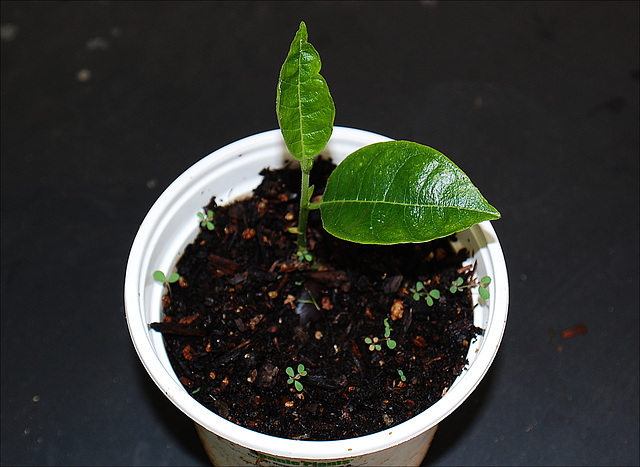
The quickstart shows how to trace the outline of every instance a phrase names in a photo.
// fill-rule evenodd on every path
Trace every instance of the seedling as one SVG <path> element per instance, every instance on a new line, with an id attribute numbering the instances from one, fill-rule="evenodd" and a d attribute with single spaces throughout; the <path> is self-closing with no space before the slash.
<path id="1" fill-rule="evenodd" d="M 490 298 L 490 293 L 487 287 L 491 282 L 491 278 L 488 276 L 483 276 L 479 282 L 472 281 L 468 284 L 464 286 L 464 279 L 461 277 L 456 278 L 452 283 L 450 287 L 451 293 L 455 293 L 463 290 L 466 288 L 474 287 L 478 286 L 478 291 L 479 295 L 482 299 L 486 300 Z"/>
<path id="2" fill-rule="evenodd" d="M 377 337 L 370 336 L 364 338 L 365 343 L 369 346 L 369 350 L 372 351 L 376 350 L 379 351 L 382 349 L 381 342 L 386 342 L 387 347 L 392 350 L 397 346 L 396 341 L 390 338 L 391 331 L 393 330 L 390 326 L 388 322 L 388 318 L 385 318 L 384 323 L 385 324 L 384 339 L 380 339 Z"/>
<path id="3" fill-rule="evenodd" d="M 450 291 L 451 293 L 455 293 L 463 290 L 463 285 L 462 285 L 464 281 L 462 277 L 459 277 L 453 281 L 450 287 Z"/>
<path id="4" fill-rule="evenodd" d="M 324 148 L 331 137 L 335 115 L 335 106 L 325 79 L 320 75 L 321 63 L 319 54 L 309 42 L 306 24 L 302 21 L 281 69 L 277 88 L 276 111 L 280 128 L 288 150 L 301 165 L 301 189 L 298 225 L 293 230 L 297 236 L 298 251 L 304 259 L 308 249 L 306 236 L 309 211 L 319 208 L 324 229 L 338 238 L 359 243 L 382 244 L 425 242 L 461 231 L 483 221 L 500 218 L 500 213 L 490 205 L 468 178 L 452 161 L 435 149 L 409 141 L 393 141 L 371 144 L 352 153 L 334 170 L 327 182 L 321 201 L 311 202 L 314 187 L 309 184 L 314 159 Z"/>
<path id="5" fill-rule="evenodd" d="M 402 382 L 405 382 L 407 379 L 402 370 L 398 369 L 397 371 L 399 375 Z"/>
<path id="6" fill-rule="evenodd" d="M 433 289 L 427 292 L 424 286 L 423 282 L 418 281 L 415 288 L 409 288 L 413 295 L 412 296 L 415 301 L 419 301 L 421 297 L 424 297 L 426 302 L 428 306 L 433 306 L 435 302 L 433 301 L 440 299 L 440 293 L 438 289 Z"/>
<path id="7" fill-rule="evenodd" d="M 385 318 L 384 321 L 385 328 L 384 335 L 387 345 L 388 349 L 393 349 L 397 346 L 396 341 L 390 338 L 391 331 L 393 330 L 390 326 L 388 320 L 388 318 Z"/>
<path id="8" fill-rule="evenodd" d="M 380 351 L 382 348 L 380 344 L 379 343 L 379 338 L 377 337 L 365 337 L 364 339 L 365 343 L 369 345 L 369 350 L 372 351 L 376 350 Z"/>
<path id="9" fill-rule="evenodd" d="M 481 298 L 485 300 L 489 299 L 490 295 L 488 288 L 487 288 L 491 281 L 491 278 L 488 276 L 484 276 L 480 281 L 479 285 L 478 292 Z"/>
<path id="10" fill-rule="evenodd" d="M 302 250 L 298 250 L 296 253 L 299 261 L 302 261 L 313 262 L 314 258 L 312 254 L 311 254 L 306 248 Z"/>
<path id="11" fill-rule="evenodd" d="M 200 226 L 204 228 L 205 227 L 209 230 L 211 231 L 215 229 L 214 222 L 213 224 L 214 212 L 211 210 L 207 210 L 206 213 L 200 212 L 197 213 L 197 214 L 201 221 Z"/>
<path id="12" fill-rule="evenodd" d="M 299 381 L 301 377 L 306 376 L 307 372 L 303 364 L 298 364 L 297 369 L 297 374 L 292 367 L 287 367 L 285 371 L 289 377 L 286 384 L 294 384 L 295 389 L 300 393 L 303 389 L 303 384 Z"/>
<path id="13" fill-rule="evenodd" d="M 156 281 L 165 285 L 167 289 L 170 297 L 171 295 L 171 287 L 170 285 L 176 282 L 180 279 L 180 275 L 176 272 L 173 273 L 167 278 L 165 274 L 161 270 L 157 270 L 153 272 L 153 277 Z"/>
<path id="14" fill-rule="evenodd" d="M 153 274 L 153 278 L 157 281 L 169 286 L 169 285 L 178 281 L 180 277 L 178 273 L 174 272 L 167 278 L 163 272 L 159 270 L 155 270 Z"/>

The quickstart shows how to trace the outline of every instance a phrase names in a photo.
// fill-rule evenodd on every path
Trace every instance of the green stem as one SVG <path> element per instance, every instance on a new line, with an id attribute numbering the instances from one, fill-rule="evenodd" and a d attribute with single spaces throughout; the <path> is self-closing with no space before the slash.
<path id="1" fill-rule="evenodd" d="M 301 186 L 301 191 L 300 206 L 298 228 L 298 235 L 297 239 L 298 247 L 298 251 L 304 252 L 307 247 L 306 235 L 308 214 L 309 214 L 309 200 L 311 195 L 309 189 L 310 174 L 313 163 L 313 159 L 306 159 L 301 162 L 302 181 Z"/>

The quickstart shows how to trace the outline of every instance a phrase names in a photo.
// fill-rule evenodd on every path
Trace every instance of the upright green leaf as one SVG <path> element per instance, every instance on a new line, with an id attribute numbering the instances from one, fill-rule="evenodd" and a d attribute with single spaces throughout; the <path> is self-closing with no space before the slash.
<path id="1" fill-rule="evenodd" d="M 324 228 L 336 237 L 360 243 L 383 244 L 423 242 L 446 236 L 465 229 L 485 220 L 497 219 L 501 214 L 488 203 L 469 179 L 454 163 L 441 153 L 429 147 L 406 141 L 392 141 L 369 145 L 350 154 L 331 174 L 320 206 Z"/>
<path id="2" fill-rule="evenodd" d="M 482 299 L 487 300 L 490 298 L 490 293 L 486 288 L 481 286 L 481 287 L 478 288 L 479 295 Z"/>
<path id="3" fill-rule="evenodd" d="M 165 274 L 161 271 L 159 270 L 157 270 L 153 272 L 153 277 L 156 281 L 164 283 L 166 280 Z"/>
<path id="4" fill-rule="evenodd" d="M 335 107 L 325 79 L 320 75 L 321 63 L 319 55 L 315 48 L 307 41 L 308 37 L 305 23 L 301 22 L 300 27 L 291 45 L 289 53 L 281 68 L 277 91 L 276 110 L 279 123 L 286 145 L 293 156 L 298 160 L 302 160 L 314 157 L 324 149 L 332 133 L 335 114 Z"/>

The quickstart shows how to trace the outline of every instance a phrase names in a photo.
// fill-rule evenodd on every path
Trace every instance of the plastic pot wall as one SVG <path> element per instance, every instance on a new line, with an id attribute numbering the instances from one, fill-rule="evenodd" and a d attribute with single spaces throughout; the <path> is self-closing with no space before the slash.
<path id="1" fill-rule="evenodd" d="M 198 433 L 211 460 L 216 465 L 389 465 L 419 465 L 426 454 L 438 424 L 464 401 L 478 385 L 490 366 L 498 350 L 506 324 L 508 305 L 508 278 L 503 254 L 495 232 L 489 222 L 484 222 L 458 234 L 458 246 L 467 248 L 475 254 L 470 262 L 476 261 L 478 278 L 488 274 L 493 279 L 489 287 L 491 297 L 487 302 L 481 301 L 474 311 L 474 324 L 484 329 L 484 334 L 471 343 L 468 356 L 469 364 L 442 399 L 425 411 L 406 422 L 377 433 L 357 438 L 333 441 L 303 441 L 272 437 L 241 427 L 213 413 L 192 398 L 174 373 L 165 350 L 161 334 L 150 329 L 149 323 L 162 320 L 161 297 L 165 289 L 151 277 L 155 270 L 171 272 L 185 246 L 194 240 L 200 227 L 196 214 L 215 196 L 219 205 L 249 193 L 261 182 L 259 172 L 266 167 L 278 168 L 290 159 L 279 130 L 272 130 L 237 141 L 210 154 L 187 170 L 167 188 L 152 207 L 143 221 L 132 245 L 125 278 L 125 311 L 131 337 L 139 357 L 150 376 L 167 397 L 182 411 L 195 422 Z M 353 151 L 371 143 L 390 140 L 384 136 L 356 129 L 337 127 L 323 154 L 338 163 Z"/>

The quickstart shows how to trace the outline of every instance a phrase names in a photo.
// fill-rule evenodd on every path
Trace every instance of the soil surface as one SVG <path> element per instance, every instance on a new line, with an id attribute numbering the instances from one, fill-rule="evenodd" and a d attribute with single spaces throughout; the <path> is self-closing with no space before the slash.
<path id="1" fill-rule="evenodd" d="M 420 413 L 440 399 L 464 367 L 470 342 L 483 330 L 473 326 L 473 309 L 469 287 L 453 294 L 448 290 L 452 282 L 462 276 L 465 285 L 473 281 L 473 268 L 461 265 L 470 255 L 464 250 L 454 253 L 447 238 L 426 243 L 389 246 L 360 245 L 335 239 L 322 229 L 318 211 L 312 211 L 309 220 L 309 245 L 315 259 L 312 263 L 296 258 L 296 236 L 287 231 L 296 224 L 300 177 L 298 169 L 264 170 L 264 180 L 251 197 L 226 206 L 217 206 L 214 199 L 207 208 L 214 210 L 214 231 L 203 227 L 195 241 L 187 247 L 175 268 L 182 278 L 171 285 L 163 299 L 165 319 L 150 326 L 162 333 L 171 363 L 184 386 L 199 402 L 226 419 L 253 430 L 282 438 L 317 440 L 343 439 L 370 434 L 392 427 Z M 320 159 L 313 169 L 311 182 L 320 194 L 333 165 Z M 437 289 L 441 296 L 429 307 L 423 292 Z M 291 378 L 285 370 L 291 366 L 296 377 L 299 363 L 303 365 L 307 375 Z M 412 291 L 419 280 L 426 286 L 418 298 Z"/>

